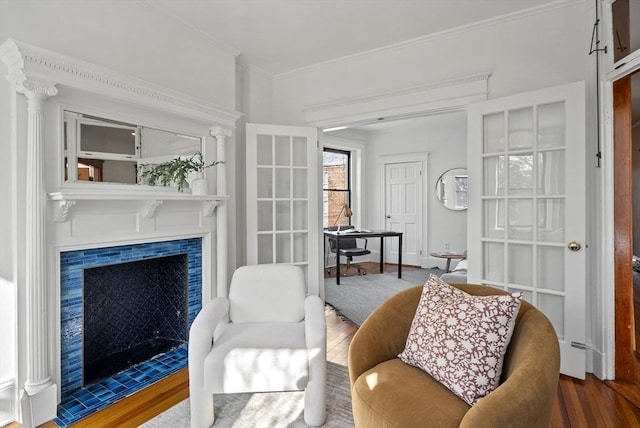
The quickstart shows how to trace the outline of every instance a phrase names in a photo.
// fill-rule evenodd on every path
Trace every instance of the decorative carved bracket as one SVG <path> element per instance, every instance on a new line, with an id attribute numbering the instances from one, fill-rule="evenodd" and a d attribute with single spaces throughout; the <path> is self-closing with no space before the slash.
<path id="1" fill-rule="evenodd" d="M 143 202 L 143 217 L 147 219 L 149 219 L 153 218 L 158 207 L 163 204 L 163 200 L 146 200 L 144 201 Z"/>
<path id="2" fill-rule="evenodd" d="M 74 200 L 59 200 L 58 203 L 58 209 L 56 213 L 55 221 L 58 223 L 62 223 L 67 221 L 71 208 L 75 205 L 76 201 Z"/>
<path id="3" fill-rule="evenodd" d="M 214 200 L 216 201 L 212 201 L 206 202 L 204 203 L 203 214 L 206 217 L 212 217 L 217 207 L 221 204 L 221 200 Z"/>

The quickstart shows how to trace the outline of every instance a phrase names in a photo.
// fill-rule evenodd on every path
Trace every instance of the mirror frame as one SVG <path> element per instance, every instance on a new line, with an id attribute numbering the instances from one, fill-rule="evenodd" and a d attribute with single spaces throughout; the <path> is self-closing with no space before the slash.
<path id="1" fill-rule="evenodd" d="M 467 202 L 466 206 L 460 206 L 447 203 L 447 199 L 444 194 L 445 189 L 443 185 L 444 183 L 444 178 L 450 176 L 454 178 L 457 176 L 463 176 L 468 178 L 468 172 L 466 167 L 457 167 L 446 170 L 442 173 L 438 178 L 435 185 L 436 196 L 442 206 L 448 209 L 455 211 L 462 211 L 468 209 L 468 203 L 465 196 L 465 202 Z M 461 191 L 463 192 L 468 193 L 468 187 Z"/>

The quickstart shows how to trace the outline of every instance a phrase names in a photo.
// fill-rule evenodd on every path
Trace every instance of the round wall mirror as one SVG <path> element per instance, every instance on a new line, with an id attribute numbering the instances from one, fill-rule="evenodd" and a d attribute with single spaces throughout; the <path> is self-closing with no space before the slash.
<path id="1" fill-rule="evenodd" d="M 467 168 L 454 168 L 444 172 L 438 179 L 436 183 L 436 195 L 440 202 L 447 208 L 453 210 L 467 210 L 468 178 Z"/>

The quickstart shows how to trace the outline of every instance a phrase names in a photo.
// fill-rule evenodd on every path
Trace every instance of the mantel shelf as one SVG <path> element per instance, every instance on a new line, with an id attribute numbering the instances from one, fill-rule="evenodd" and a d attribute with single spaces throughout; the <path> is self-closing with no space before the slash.
<path id="1" fill-rule="evenodd" d="M 218 195 L 195 195 L 188 193 L 177 193 L 173 192 L 149 191 L 142 192 L 138 191 L 114 191 L 102 190 L 98 191 L 94 190 L 90 192 L 85 190 L 71 189 L 60 192 L 49 193 L 47 198 L 58 203 L 58 207 L 55 220 L 60 223 L 68 221 L 71 208 L 75 205 L 77 200 L 106 201 L 126 201 L 131 200 L 142 201 L 142 211 L 143 217 L 148 219 L 153 218 L 158 207 L 165 201 L 199 201 L 203 203 L 203 215 L 207 217 L 212 216 L 216 208 L 220 203 L 228 198 L 228 196 Z"/>

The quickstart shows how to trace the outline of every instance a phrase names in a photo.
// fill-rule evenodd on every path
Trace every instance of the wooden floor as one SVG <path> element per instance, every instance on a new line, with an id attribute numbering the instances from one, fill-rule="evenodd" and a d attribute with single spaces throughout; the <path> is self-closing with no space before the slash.
<path id="1" fill-rule="evenodd" d="M 564 427 L 571 428 L 597 427 L 616 428 L 640 427 L 640 408 L 634 405 L 620 394 L 592 375 L 588 375 L 585 381 L 577 380 L 561 375 L 552 417 L 551 427 L 556 428 Z M 186 369 L 78 423 L 73 427 L 135 427 L 188 396 L 188 375 Z M 331 306 L 326 306 L 325 311 L 327 323 L 327 360 L 346 366 L 349 345 L 358 327 L 338 316 Z M 55 427 L 54 423 L 46 423 L 44 427 Z M 21 426 L 15 423 L 7 426 L 13 428 Z"/>

